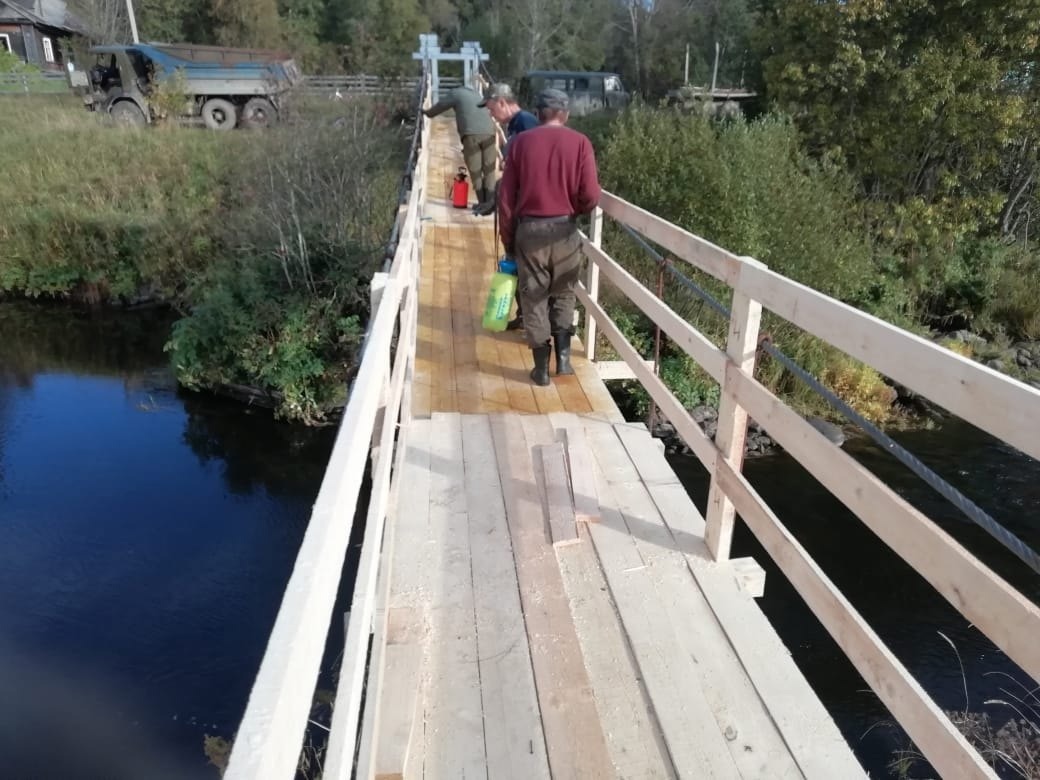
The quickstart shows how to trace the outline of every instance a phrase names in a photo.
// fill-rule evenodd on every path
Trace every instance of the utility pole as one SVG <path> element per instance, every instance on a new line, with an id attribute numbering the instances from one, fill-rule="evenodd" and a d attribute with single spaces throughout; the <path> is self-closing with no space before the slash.
<path id="1" fill-rule="evenodd" d="M 712 77 L 710 94 L 712 99 L 714 99 L 716 84 L 718 67 L 720 55 L 720 44 L 716 40 L 715 47 L 715 58 Z"/>
<path id="2" fill-rule="evenodd" d="M 126 0 L 127 7 L 131 31 L 133 43 L 139 43 L 138 32 L 132 0 Z"/>
<path id="3" fill-rule="evenodd" d="M 690 47 L 689 43 L 687 43 L 685 49 L 684 74 L 684 86 L 687 86 L 689 83 L 689 69 Z"/>

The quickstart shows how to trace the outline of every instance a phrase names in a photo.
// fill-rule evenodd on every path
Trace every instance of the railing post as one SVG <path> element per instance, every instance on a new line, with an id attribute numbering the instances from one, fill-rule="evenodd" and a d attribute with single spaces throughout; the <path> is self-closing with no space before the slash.
<path id="1" fill-rule="evenodd" d="M 370 470 L 373 475 L 380 456 L 380 443 L 383 426 L 389 422 L 385 418 L 389 394 L 390 378 L 392 366 L 389 352 L 385 357 L 386 366 L 384 370 L 379 402 L 379 408 L 374 423 L 371 448 Z M 382 301 L 389 275 L 388 273 L 378 272 L 373 275 L 370 285 L 370 321 L 374 321 Z"/>
<path id="2" fill-rule="evenodd" d="M 602 247 L 603 210 L 598 205 L 591 213 L 591 217 L 589 239 L 591 244 L 597 248 Z M 587 361 L 594 361 L 596 346 L 596 323 L 594 317 L 586 310 L 585 347 Z M 589 296 L 592 301 L 598 302 L 599 275 L 599 267 L 590 257 L 588 261 L 586 287 Z"/>
<path id="3" fill-rule="evenodd" d="M 721 455 L 739 472 L 742 468 L 747 428 L 747 413 L 736 400 L 733 394 L 733 383 L 730 377 L 732 371 L 739 371 L 748 376 L 753 375 L 762 310 L 761 304 L 740 292 L 739 277 L 734 289 L 726 351 L 730 359 L 721 387 L 717 429 L 715 443 Z M 708 499 L 705 536 L 707 545 L 716 561 L 729 559 L 735 516 L 735 508 L 718 484 L 717 475 L 712 473 Z M 763 267 L 762 263 L 744 256 L 743 263 Z"/>

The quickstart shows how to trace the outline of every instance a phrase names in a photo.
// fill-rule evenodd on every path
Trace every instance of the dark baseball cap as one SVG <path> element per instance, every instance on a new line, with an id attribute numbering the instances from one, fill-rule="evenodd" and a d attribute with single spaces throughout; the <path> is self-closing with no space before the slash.
<path id="1" fill-rule="evenodd" d="M 489 100 L 504 99 L 515 102 L 515 97 L 513 91 L 508 83 L 496 83 L 489 88 L 482 101 L 478 103 L 478 107 L 486 107 Z"/>
<path id="2" fill-rule="evenodd" d="M 546 108 L 565 111 L 569 110 L 569 98 L 566 93 L 558 89 L 549 88 L 541 91 L 537 96 L 535 104 L 536 110 Z"/>

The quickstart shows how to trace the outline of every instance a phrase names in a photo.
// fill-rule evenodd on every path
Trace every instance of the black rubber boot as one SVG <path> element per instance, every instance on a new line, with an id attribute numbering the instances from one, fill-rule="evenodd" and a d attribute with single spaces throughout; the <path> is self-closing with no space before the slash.
<path id="1" fill-rule="evenodd" d="M 574 372 L 570 362 L 571 352 L 571 340 L 572 334 L 568 331 L 563 331 L 552 334 L 555 343 L 556 365 L 556 371 L 557 375 L 572 375 Z"/>
<path id="2" fill-rule="evenodd" d="M 529 374 L 533 383 L 540 386 L 549 386 L 550 380 L 548 365 L 552 346 L 547 342 L 545 345 L 538 347 L 532 349 L 535 366 Z"/>

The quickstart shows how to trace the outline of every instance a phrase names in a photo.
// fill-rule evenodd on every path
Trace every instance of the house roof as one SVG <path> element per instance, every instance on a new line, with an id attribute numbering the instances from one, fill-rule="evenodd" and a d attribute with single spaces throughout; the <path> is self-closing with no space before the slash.
<path id="1" fill-rule="evenodd" d="M 0 19 L 14 21 L 25 21 L 38 26 L 48 27 L 74 33 L 81 32 L 81 26 L 67 8 L 65 0 L 0 0 Z"/>

